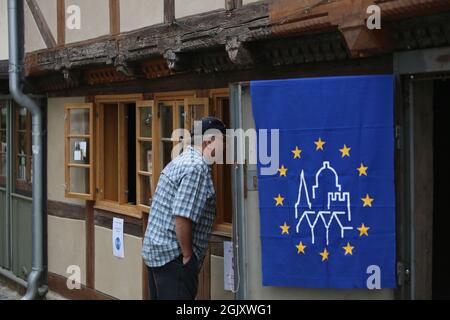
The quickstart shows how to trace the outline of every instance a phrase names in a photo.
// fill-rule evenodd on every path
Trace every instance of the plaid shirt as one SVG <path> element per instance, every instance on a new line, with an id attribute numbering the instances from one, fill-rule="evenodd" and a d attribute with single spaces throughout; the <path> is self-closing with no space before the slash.
<path id="1" fill-rule="evenodd" d="M 175 225 L 175 216 L 186 217 L 192 221 L 193 236 L 192 241 L 194 253 L 201 263 L 208 245 L 209 238 L 215 219 L 215 193 L 211 175 L 211 170 L 200 152 L 189 146 L 180 156 L 175 159 L 162 171 L 152 203 L 141 254 L 146 264 L 150 267 L 160 267 L 180 256 L 182 252 L 176 236 Z"/>

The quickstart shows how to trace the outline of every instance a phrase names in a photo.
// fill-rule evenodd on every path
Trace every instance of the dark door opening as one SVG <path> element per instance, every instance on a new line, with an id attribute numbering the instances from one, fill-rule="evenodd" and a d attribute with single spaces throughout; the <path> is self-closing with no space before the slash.
<path id="1" fill-rule="evenodd" d="M 448 119 L 445 115 L 445 111 L 450 107 L 450 80 L 436 80 L 434 84 L 434 130 L 433 134 L 434 166 L 434 195 L 433 200 L 434 204 L 433 213 L 433 246 L 432 250 L 433 254 L 432 273 L 432 295 L 433 299 L 450 299 L 450 264 L 448 230 L 448 226 L 450 226 L 450 215 L 447 211 L 446 202 L 446 185 L 449 175 L 449 169 L 445 155 L 448 143 L 447 138 L 446 126 L 448 125 Z"/>

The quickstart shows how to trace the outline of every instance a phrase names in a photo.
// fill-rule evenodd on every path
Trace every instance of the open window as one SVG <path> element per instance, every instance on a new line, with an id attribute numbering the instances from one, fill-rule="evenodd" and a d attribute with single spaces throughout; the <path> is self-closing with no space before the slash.
<path id="1" fill-rule="evenodd" d="M 138 146 L 136 145 L 137 137 L 136 125 L 137 111 L 137 103 L 142 100 L 141 96 L 128 95 L 130 96 L 113 96 L 97 97 L 96 102 L 97 119 L 96 132 L 97 139 L 96 152 L 96 186 L 95 207 L 121 214 L 138 217 L 142 215 L 138 209 L 137 174 L 137 152 Z"/>
<path id="2" fill-rule="evenodd" d="M 65 106 L 65 189 L 66 197 L 88 200 L 95 200 L 95 208 L 135 217 L 141 217 L 143 212 L 149 212 L 160 173 L 171 160 L 174 147 L 181 151 L 188 140 L 183 129 L 190 131 L 194 122 L 205 116 L 212 115 L 222 119 L 228 126 L 229 122 L 229 99 L 227 90 L 217 90 L 209 97 L 195 97 L 195 92 L 180 92 L 168 94 L 154 94 L 154 100 L 144 100 L 142 95 L 97 96 L 94 103 L 69 104 Z M 212 168 L 217 200 L 217 214 L 216 231 L 231 234 L 231 167 L 224 165 L 216 165 Z M 25 165 L 29 165 L 23 174 L 31 178 L 31 145 L 24 140 Z M 28 130 L 30 120 L 17 116 L 18 127 Z M 175 129 L 181 129 L 178 134 L 173 135 Z M 19 151 L 17 159 L 22 156 Z"/>
<path id="3" fill-rule="evenodd" d="M 154 194 L 156 183 L 156 175 L 154 175 L 154 170 L 158 172 L 158 167 L 155 167 L 153 163 L 154 155 L 154 139 L 157 135 L 156 133 L 157 127 L 156 118 L 154 114 L 154 101 L 138 101 L 136 105 L 136 142 L 137 150 L 136 148 L 137 186 L 137 204 L 142 211 L 149 212 L 151 204 L 152 196 Z"/>
<path id="4" fill-rule="evenodd" d="M 89 103 L 82 103 L 78 104 L 67 104 L 65 108 L 65 196 L 68 198 L 75 198 L 89 200 L 94 199 L 94 151 L 94 137 L 93 133 L 94 129 L 93 122 L 94 115 L 93 104 Z"/>

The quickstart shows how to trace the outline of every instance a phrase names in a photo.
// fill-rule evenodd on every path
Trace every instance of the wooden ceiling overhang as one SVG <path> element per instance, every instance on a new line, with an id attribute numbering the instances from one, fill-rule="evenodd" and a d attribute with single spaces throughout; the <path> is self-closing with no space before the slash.
<path id="1" fill-rule="evenodd" d="M 25 60 L 25 76 L 38 92 L 58 91 L 82 86 L 167 77 L 182 73 L 204 73 L 223 72 L 256 68 L 261 64 L 275 66 L 327 61 L 336 61 L 353 58 L 366 57 L 401 50 L 450 45 L 450 0 L 276 0 L 247 5 L 230 11 L 219 10 L 178 20 L 171 24 L 161 24 L 122 34 L 94 39 L 88 41 L 27 54 Z M 381 8 L 382 30 L 369 30 L 366 25 L 368 5 L 377 4 Z"/>

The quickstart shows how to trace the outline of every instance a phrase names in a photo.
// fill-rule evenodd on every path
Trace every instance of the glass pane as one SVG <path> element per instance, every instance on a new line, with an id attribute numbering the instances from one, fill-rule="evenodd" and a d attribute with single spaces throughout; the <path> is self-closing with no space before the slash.
<path id="1" fill-rule="evenodd" d="M 16 154 L 25 156 L 27 153 L 27 143 L 26 139 L 27 133 L 19 133 L 18 136 L 18 150 L 15 151 L 18 153 Z"/>
<path id="2" fill-rule="evenodd" d="M 202 119 L 205 115 L 205 106 L 203 105 L 191 105 L 190 108 L 191 108 L 192 116 L 192 121 L 197 121 Z"/>
<path id="3" fill-rule="evenodd" d="M 89 164 L 89 140 L 87 139 L 70 139 L 70 163 L 75 164 Z"/>
<path id="4" fill-rule="evenodd" d="M 17 171 L 16 175 L 16 179 L 20 181 L 27 181 L 27 169 L 28 157 L 24 155 L 20 155 L 17 157 L 18 163 Z"/>
<path id="5" fill-rule="evenodd" d="M 4 153 L 0 153 L 0 176 L 6 176 L 6 154 Z M 2 180 L 1 182 L 2 186 L 4 184 Z"/>
<path id="6" fill-rule="evenodd" d="M 161 158 L 163 168 L 165 168 L 171 161 L 171 155 L 173 147 L 173 143 L 171 142 L 163 141 L 162 144 L 162 151 L 161 155 L 162 159 Z"/>
<path id="7" fill-rule="evenodd" d="M 0 152 L 5 153 L 7 152 L 7 135 L 6 131 L 2 131 L 4 130 L 0 131 Z"/>
<path id="8" fill-rule="evenodd" d="M 173 129 L 173 109 L 171 105 L 160 104 L 161 116 L 161 137 L 164 138 L 171 138 Z"/>
<path id="9" fill-rule="evenodd" d="M 89 179 L 89 169 L 81 168 L 75 168 L 71 167 L 70 169 L 69 167 L 70 173 L 70 181 L 69 192 L 73 193 L 90 194 Z"/>
<path id="10" fill-rule="evenodd" d="M 186 115 L 185 113 L 185 109 L 183 105 L 180 105 L 179 108 L 179 122 L 177 128 L 185 129 L 185 119 Z"/>
<path id="11" fill-rule="evenodd" d="M 27 130 L 27 109 L 23 108 L 20 108 L 19 111 L 19 130 Z"/>
<path id="12" fill-rule="evenodd" d="M 151 200 L 152 196 L 151 192 L 152 188 L 152 177 L 150 176 L 141 176 L 143 175 L 139 176 L 140 182 L 140 187 L 141 189 L 140 194 L 141 204 L 146 206 L 150 206 L 151 204 Z"/>
<path id="13" fill-rule="evenodd" d="M 152 143 L 150 142 L 141 142 L 141 146 L 140 150 L 141 156 L 140 162 L 141 160 L 141 168 L 139 168 L 140 171 L 144 171 L 147 172 L 152 173 Z"/>
<path id="14" fill-rule="evenodd" d="M 179 114 L 178 121 L 176 129 L 185 129 L 185 123 L 186 115 L 184 105 L 179 105 Z M 181 133 L 184 131 L 180 130 L 179 132 L 180 132 L 179 136 L 178 136 L 174 138 L 178 141 L 184 140 L 185 136 Z"/>
<path id="15" fill-rule="evenodd" d="M 72 109 L 69 111 L 70 127 L 70 134 L 74 135 L 79 134 L 84 135 L 88 135 L 89 133 L 89 120 L 90 110 L 88 109 Z"/>
<path id="16" fill-rule="evenodd" d="M 1 110 L 0 115 L 0 129 L 6 129 L 7 113 L 6 102 L 0 101 L 0 106 Z"/>
<path id="17" fill-rule="evenodd" d="M 151 138 L 152 136 L 152 110 L 149 106 L 144 108 L 140 108 L 140 136 L 142 137 Z"/>

